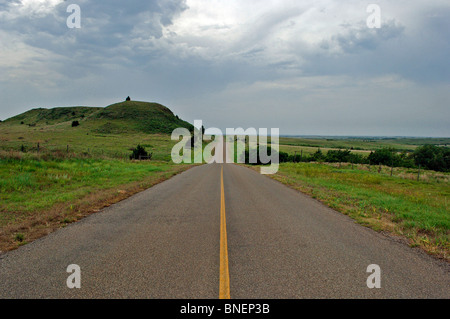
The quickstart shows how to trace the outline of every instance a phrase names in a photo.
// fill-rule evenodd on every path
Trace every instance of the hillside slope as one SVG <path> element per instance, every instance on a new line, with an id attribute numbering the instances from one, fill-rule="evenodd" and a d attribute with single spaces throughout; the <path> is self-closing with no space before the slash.
<path id="1" fill-rule="evenodd" d="M 175 129 L 179 127 L 184 127 L 193 130 L 193 126 L 189 123 L 180 119 L 179 117 L 174 115 L 170 109 L 158 103 L 153 103 L 134 101 L 128 101 L 124 102 L 118 103 L 109 106 L 93 114 L 89 119 L 93 121 L 102 120 L 108 121 L 96 130 L 103 133 L 117 133 L 124 129 L 147 133 L 165 133 L 169 134 Z"/>
<path id="2" fill-rule="evenodd" d="M 28 111 L 8 119 L 0 123 L 0 158 L 12 156 L 9 152 L 22 152 L 16 155 L 20 157 L 24 155 L 23 150 L 27 152 L 37 152 L 41 155 L 48 154 L 66 154 L 63 156 L 95 156 L 119 158 L 129 158 L 132 149 L 138 144 L 144 146 L 148 152 L 153 154 L 153 159 L 157 160 L 170 161 L 171 149 L 175 142 L 171 141 L 170 134 L 175 128 L 184 127 L 193 132 L 193 125 L 182 120 L 169 109 L 161 104 L 135 101 L 127 101 L 104 107 L 58 107 L 49 109 L 39 108 Z M 75 127 L 71 126 L 73 121 L 78 121 L 79 125 Z"/>
<path id="3" fill-rule="evenodd" d="M 182 120 L 177 116 L 168 108 L 160 104 L 156 103 L 133 101 L 127 101 L 110 105 L 104 108 L 98 107 L 58 107 L 49 109 L 41 108 L 33 109 L 6 120 L 1 124 L 36 126 L 59 126 L 64 123 L 69 124 L 73 121 L 77 121 L 95 133 L 113 134 L 131 132 L 156 133 L 165 133 L 170 134 L 175 128 L 184 127 L 192 131 L 194 127 L 189 123 Z"/>
<path id="4" fill-rule="evenodd" d="M 32 126 L 42 124 L 55 124 L 77 119 L 82 119 L 87 117 L 103 109 L 99 107 L 89 107 L 75 106 L 73 107 L 57 107 L 48 109 L 46 108 L 38 108 L 30 110 L 5 120 L 3 123 L 8 124 L 24 124 Z"/>

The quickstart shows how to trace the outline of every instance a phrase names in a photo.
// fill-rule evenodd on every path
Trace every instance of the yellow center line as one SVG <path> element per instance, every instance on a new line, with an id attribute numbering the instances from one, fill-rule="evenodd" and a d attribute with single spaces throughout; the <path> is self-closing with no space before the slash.
<path id="1" fill-rule="evenodd" d="M 229 273 L 228 260 L 227 237 L 226 226 L 225 203 L 224 189 L 223 176 L 223 166 L 222 164 L 221 173 L 221 201 L 220 216 L 221 220 L 220 229 L 220 272 L 219 295 L 219 299 L 230 299 L 230 288 Z"/>

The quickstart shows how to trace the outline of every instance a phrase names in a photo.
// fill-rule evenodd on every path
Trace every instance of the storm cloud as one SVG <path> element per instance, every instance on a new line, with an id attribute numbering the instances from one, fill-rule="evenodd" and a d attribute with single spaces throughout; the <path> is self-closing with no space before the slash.
<path id="1" fill-rule="evenodd" d="M 354 0 L 344 2 L 335 0 L 309 1 L 252 1 L 186 0 L 122 1 L 0 0 L 0 119 L 4 119 L 35 107 L 45 107 L 77 105 L 103 106 L 122 100 L 129 95 L 135 100 L 155 101 L 166 105 L 185 120 L 202 119 L 206 127 L 279 127 L 281 134 L 370 135 L 450 136 L 449 124 L 450 84 L 450 4 L 446 0 L 412 1 L 377 1 L 381 9 L 381 29 L 371 29 L 366 25 L 368 3 Z M 81 11 L 81 29 L 69 29 L 66 24 L 68 4 L 79 4 Z"/>

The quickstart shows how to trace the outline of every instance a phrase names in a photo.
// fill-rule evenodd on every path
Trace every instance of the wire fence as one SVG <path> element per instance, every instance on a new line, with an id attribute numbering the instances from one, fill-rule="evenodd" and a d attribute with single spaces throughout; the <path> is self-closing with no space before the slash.
<path id="1" fill-rule="evenodd" d="M 37 156 L 52 156 L 60 158 L 63 157 L 99 157 L 123 159 L 130 159 L 131 151 L 126 149 L 121 151 L 109 149 L 103 146 L 87 147 L 89 146 L 84 147 L 79 145 L 61 144 L 33 143 L 28 143 L 24 141 L 24 142 L 17 145 L 0 146 L 1 150 L 12 155 L 17 152 Z"/>

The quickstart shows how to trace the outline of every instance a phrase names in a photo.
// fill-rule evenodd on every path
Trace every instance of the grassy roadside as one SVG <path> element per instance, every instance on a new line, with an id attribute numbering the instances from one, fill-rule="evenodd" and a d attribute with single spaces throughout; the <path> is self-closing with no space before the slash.
<path id="1" fill-rule="evenodd" d="M 150 187 L 175 175 L 193 166 L 191 165 L 177 165 L 166 162 L 144 162 L 115 159 L 70 158 L 64 159 L 42 160 L 30 158 L 22 159 L 9 158 L 0 160 L 0 252 L 12 249 L 43 236 L 58 228 L 63 227 L 103 208 Z"/>
<path id="2" fill-rule="evenodd" d="M 418 246 L 424 249 L 428 253 L 444 259 L 450 262 L 450 213 L 448 200 L 450 193 L 450 185 L 447 180 L 435 179 L 429 179 L 425 181 L 418 181 L 396 176 L 359 169 L 353 169 L 349 166 L 339 168 L 331 165 L 314 163 L 282 163 L 277 174 L 270 175 L 270 177 L 317 199 L 330 207 L 339 211 L 349 216 L 362 225 L 367 226 L 377 231 L 384 231 L 407 238 L 412 247 Z"/>

